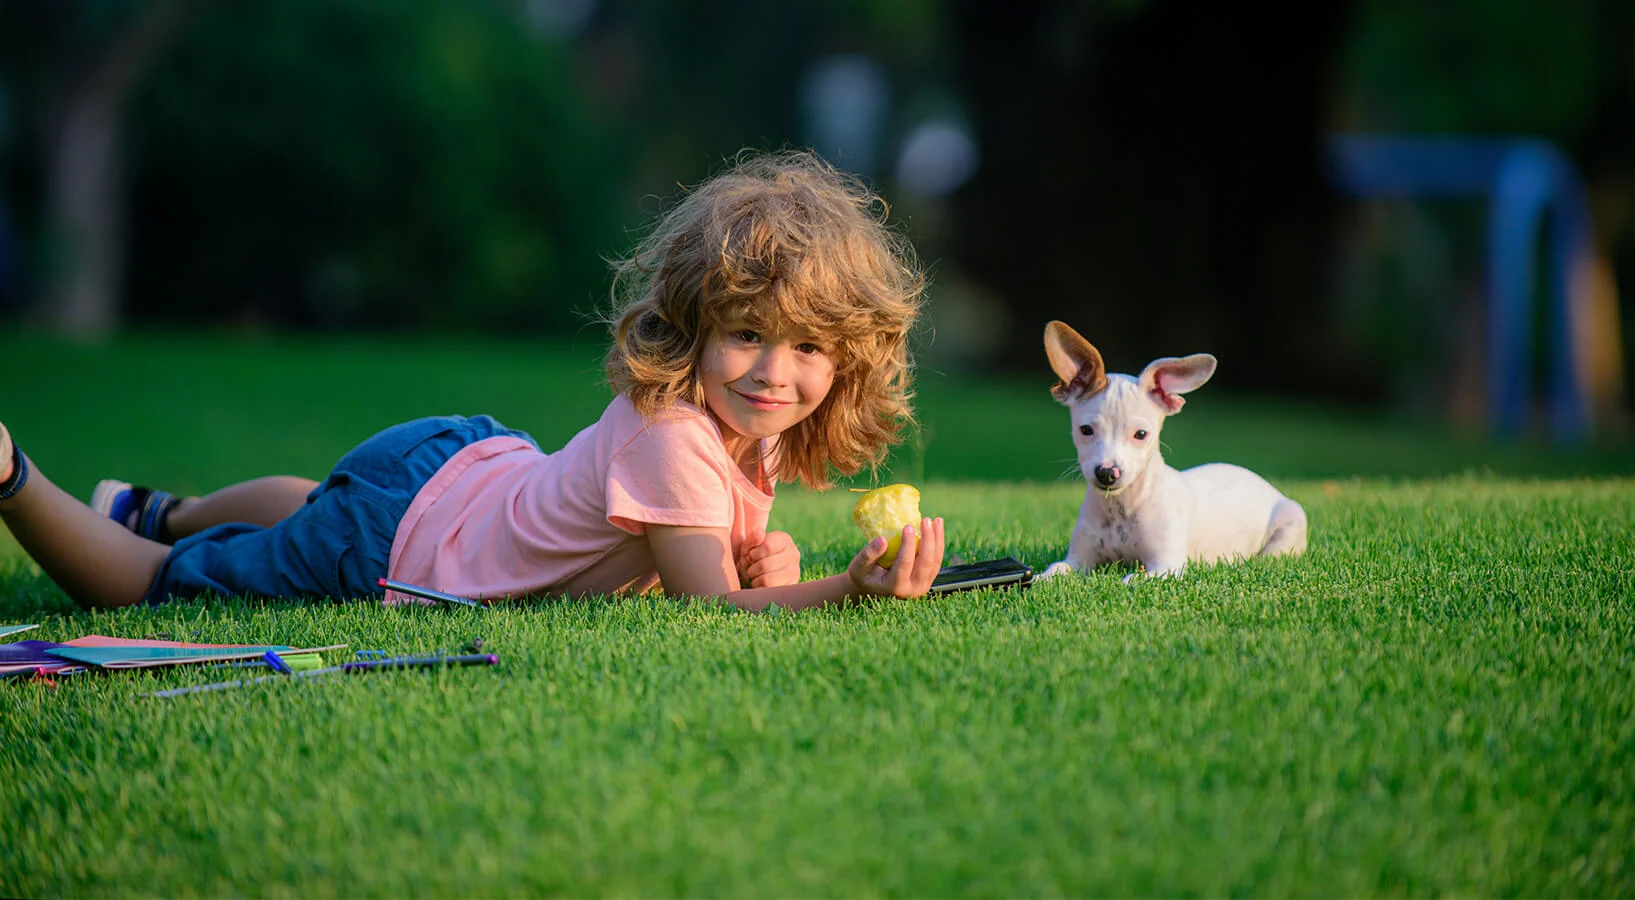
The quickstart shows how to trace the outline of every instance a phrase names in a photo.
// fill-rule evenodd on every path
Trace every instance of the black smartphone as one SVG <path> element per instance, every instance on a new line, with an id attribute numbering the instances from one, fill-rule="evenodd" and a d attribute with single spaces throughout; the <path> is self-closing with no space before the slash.
<path id="1" fill-rule="evenodd" d="M 1034 574 L 1032 568 L 1011 557 L 1004 557 L 998 559 L 943 567 L 927 592 L 934 595 L 984 587 L 1014 586 L 1024 588 L 1030 584 Z"/>

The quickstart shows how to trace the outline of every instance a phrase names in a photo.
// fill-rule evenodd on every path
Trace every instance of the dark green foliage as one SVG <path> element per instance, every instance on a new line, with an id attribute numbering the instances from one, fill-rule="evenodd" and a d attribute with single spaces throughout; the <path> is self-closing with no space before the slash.
<path id="1" fill-rule="evenodd" d="M 1600 44 L 1606 25 L 1622 18 L 1615 3 L 1584 0 L 1541 6 L 1516 0 L 1472 0 L 1427 4 L 1388 0 L 1359 4 L 1349 47 L 1340 62 L 1348 76 L 1346 114 L 1361 120 L 1344 123 L 1351 128 L 1431 134 L 1535 134 L 1571 147 L 1589 130 L 1600 83 L 1618 67 L 1612 54 Z"/>
<path id="2" fill-rule="evenodd" d="M 590 107 L 566 47 L 524 27 L 515 5 L 497 2 L 297 0 L 271 4 L 220 4 L 204 10 L 144 84 L 131 115 L 137 146 L 132 184 L 145 227 L 132 229 L 134 313 L 144 319 L 210 321 L 232 316 L 286 325 L 456 329 L 573 328 L 605 279 L 602 257 L 621 248 L 629 200 L 618 193 L 618 143 Z"/>

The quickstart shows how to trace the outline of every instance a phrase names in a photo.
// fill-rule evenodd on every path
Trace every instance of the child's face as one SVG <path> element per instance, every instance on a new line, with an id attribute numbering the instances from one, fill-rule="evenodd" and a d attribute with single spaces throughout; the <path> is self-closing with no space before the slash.
<path id="1" fill-rule="evenodd" d="M 726 321 L 714 330 L 705 345 L 699 376 L 708 410 L 721 425 L 728 450 L 736 454 L 747 449 L 742 444 L 778 435 L 812 414 L 825 399 L 833 383 L 836 369 L 823 341 L 802 330 L 775 331 L 744 321 Z"/>

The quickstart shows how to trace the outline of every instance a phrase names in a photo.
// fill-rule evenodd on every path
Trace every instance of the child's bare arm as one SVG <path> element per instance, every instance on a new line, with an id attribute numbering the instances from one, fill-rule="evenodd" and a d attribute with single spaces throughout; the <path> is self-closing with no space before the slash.
<path id="1" fill-rule="evenodd" d="M 847 573 L 797 584 L 744 589 L 738 581 L 726 529 L 648 526 L 647 535 L 666 594 L 717 597 L 744 609 L 763 610 L 774 604 L 792 610 L 845 603 L 850 598 L 869 596 L 923 597 L 941 567 L 944 553 L 944 535 L 942 519 L 925 519 L 921 524 L 922 540 L 911 528 L 906 529 L 897 561 L 888 570 L 876 564 L 886 551 L 883 537 L 865 546 L 851 562 Z"/>

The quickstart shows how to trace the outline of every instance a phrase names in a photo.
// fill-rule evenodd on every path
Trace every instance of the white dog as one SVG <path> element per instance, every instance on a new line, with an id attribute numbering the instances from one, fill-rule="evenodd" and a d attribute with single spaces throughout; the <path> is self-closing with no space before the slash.
<path id="1" fill-rule="evenodd" d="M 1205 562 L 1262 555 L 1299 554 L 1307 547 L 1307 520 L 1303 509 L 1255 473 L 1235 465 L 1213 463 L 1179 471 L 1163 462 L 1158 438 L 1166 417 L 1179 411 L 1185 402 L 1181 395 L 1201 387 L 1215 371 L 1216 359 L 1208 354 L 1154 360 L 1137 377 L 1106 373 L 1100 353 L 1071 327 L 1057 320 L 1046 325 L 1045 348 L 1052 367 L 1061 380 L 1051 391 L 1054 397 L 1069 408 L 1080 469 L 1089 485 L 1074 528 L 1066 558 L 1049 566 L 1039 577 L 1048 578 L 1069 571 L 1086 571 L 1105 562 L 1138 562 L 1151 576 L 1180 575 L 1189 559 Z"/>

